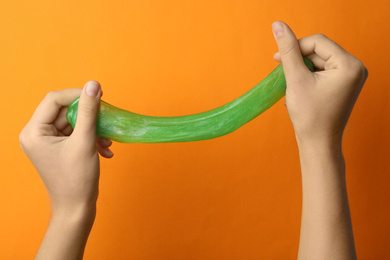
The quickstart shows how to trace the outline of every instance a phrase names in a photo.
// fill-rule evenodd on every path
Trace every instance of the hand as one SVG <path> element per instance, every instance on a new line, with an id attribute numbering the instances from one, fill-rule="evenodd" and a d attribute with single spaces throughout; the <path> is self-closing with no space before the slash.
<path id="1" fill-rule="evenodd" d="M 274 56 L 275 60 L 282 62 L 287 84 L 286 97 L 286 104 L 298 141 L 306 140 L 317 141 L 340 141 L 345 127 L 353 107 L 368 75 L 368 71 L 360 61 L 324 35 L 319 34 L 306 37 L 298 40 L 288 25 L 282 22 L 275 22 L 272 27 L 279 50 Z M 303 63 L 302 54 L 314 62 L 316 71 L 311 73 Z"/>
<path id="2" fill-rule="evenodd" d="M 367 70 L 360 61 L 347 52 L 334 42 L 323 35 L 318 34 L 297 40 L 290 28 L 284 22 L 275 22 L 272 27 L 279 50 L 274 56 L 276 60 L 282 62 L 287 84 L 286 97 L 286 105 L 296 134 L 300 159 L 302 183 L 302 206 L 301 229 L 298 255 L 298 259 L 356 259 L 356 255 L 346 187 L 345 170 L 345 163 L 341 147 L 342 134 L 351 112 L 366 79 L 368 74 Z M 312 60 L 315 66 L 315 72 L 310 72 L 303 62 L 302 55 Z"/>
<path id="3" fill-rule="evenodd" d="M 114 155 L 108 148 L 111 144 L 110 140 L 96 137 L 96 120 L 102 93 L 98 82 L 90 81 L 81 89 L 69 89 L 60 91 L 50 92 L 39 105 L 29 122 L 22 131 L 20 135 L 20 142 L 23 150 L 36 168 L 48 191 L 52 203 L 53 213 L 58 210 L 71 210 L 95 203 L 98 195 L 99 167 L 99 159 L 98 152 L 104 157 L 109 158 Z M 78 116 L 74 132 L 66 119 L 67 105 L 80 95 Z"/>
<path id="4" fill-rule="evenodd" d="M 96 215 L 96 202 L 98 195 L 99 171 L 99 154 L 110 159 L 113 155 L 109 148 L 111 141 L 103 138 L 96 138 L 96 123 L 102 92 L 98 82 L 90 81 L 82 89 L 69 89 L 49 93 L 40 104 L 29 122 L 20 134 L 20 141 L 22 148 L 37 170 L 47 189 L 52 203 L 52 215 L 50 223 L 35 259 L 82 259 L 86 243 Z M 76 125 L 74 131 L 66 119 L 67 105 L 80 95 Z"/>

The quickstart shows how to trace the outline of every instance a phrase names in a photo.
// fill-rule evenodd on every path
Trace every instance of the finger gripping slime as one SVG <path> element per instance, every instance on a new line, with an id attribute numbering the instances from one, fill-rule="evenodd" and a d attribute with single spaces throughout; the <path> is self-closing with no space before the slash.
<path id="1" fill-rule="evenodd" d="M 201 113 L 182 116 L 166 117 L 161 117 L 142 115 L 121 109 L 102 101 L 98 115 L 96 127 L 96 134 L 114 141 L 124 143 L 157 143 L 184 142 L 206 140 L 216 138 L 231 133 L 258 116 L 277 102 L 285 95 L 286 87 L 286 83 L 281 63 L 262 81 L 246 93 L 234 100 L 220 107 Z M 79 97 L 68 106 L 67 119 L 74 129 L 76 121 Z M 305 64 L 313 72 L 313 63 L 308 59 L 303 57 Z"/>

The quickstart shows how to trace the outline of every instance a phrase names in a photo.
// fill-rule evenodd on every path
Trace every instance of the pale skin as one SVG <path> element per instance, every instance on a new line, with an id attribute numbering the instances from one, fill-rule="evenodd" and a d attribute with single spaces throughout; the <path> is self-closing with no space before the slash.
<path id="1" fill-rule="evenodd" d="M 99 152 L 102 157 L 110 158 L 114 155 L 109 148 L 111 141 L 106 139 L 96 137 L 96 117 L 102 92 L 98 82 L 90 81 L 83 89 L 68 89 L 49 93 L 38 107 L 29 122 L 19 135 L 22 148 L 37 170 L 47 189 L 51 200 L 52 214 L 48 229 L 44 237 L 35 259 L 62 259 L 67 260 L 82 259 L 86 243 L 95 218 L 99 179 Z M 80 95 L 79 114 L 74 132 L 65 119 L 66 106 Z M 87 85 L 88 91 L 92 96 L 87 95 Z"/>
<path id="2" fill-rule="evenodd" d="M 353 107 L 368 76 L 368 71 L 359 60 L 347 52 L 334 42 L 323 35 L 314 35 L 297 40 L 294 34 L 287 24 L 276 21 L 273 25 L 273 31 L 279 50 L 273 57 L 282 62 L 287 82 L 286 103 L 288 112 L 294 127 L 300 158 L 303 195 L 301 230 L 298 259 L 356 259 L 356 253 L 346 188 L 345 173 L 345 165 L 342 150 L 342 136 Z M 302 62 L 301 54 L 312 60 L 317 70 L 314 74 L 308 70 Z"/>
<path id="3" fill-rule="evenodd" d="M 298 40 L 286 23 L 276 22 L 272 25 L 279 52 L 274 55 L 275 60 L 282 62 L 287 82 L 286 106 L 294 128 L 300 156 L 303 195 L 301 229 L 298 259 L 356 259 L 356 255 L 345 180 L 345 165 L 342 152 L 342 135 L 354 105 L 368 75 L 367 70 L 359 60 L 347 52 L 334 42 L 323 35 L 312 35 Z M 20 134 L 21 146 L 39 173 L 48 191 L 52 206 L 52 218 L 35 259 L 82 259 L 86 243 L 95 218 L 99 181 L 99 155 L 110 159 L 113 155 L 110 149 L 111 141 L 96 136 L 95 128 L 98 106 L 102 92 L 99 84 L 93 80 L 82 89 L 70 89 L 49 93 L 38 107 L 29 122 Z M 80 95 L 79 113 L 74 131 L 65 120 L 66 106 Z M 304 65 L 301 54 L 312 60 L 316 68 L 316 72 L 310 72 Z"/>

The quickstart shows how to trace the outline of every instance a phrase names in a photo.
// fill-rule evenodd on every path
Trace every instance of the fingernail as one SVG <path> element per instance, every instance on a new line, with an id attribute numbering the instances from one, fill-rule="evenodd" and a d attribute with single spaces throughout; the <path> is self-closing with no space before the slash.
<path id="1" fill-rule="evenodd" d="M 113 152 L 111 150 L 107 149 L 106 148 L 107 154 L 107 156 L 111 158 L 112 157 L 114 156 Z"/>
<path id="2" fill-rule="evenodd" d="M 100 88 L 99 84 L 97 82 L 91 81 L 87 83 L 86 90 L 85 90 L 87 95 L 91 97 L 96 97 L 98 95 Z"/>
<path id="3" fill-rule="evenodd" d="M 273 32 L 275 38 L 277 38 L 281 37 L 284 33 L 284 28 L 281 22 L 275 22 L 272 24 L 272 28 Z"/>
<path id="4" fill-rule="evenodd" d="M 104 144 L 107 148 L 108 147 L 112 145 L 112 141 L 108 139 L 104 138 L 103 141 L 104 139 Z"/>

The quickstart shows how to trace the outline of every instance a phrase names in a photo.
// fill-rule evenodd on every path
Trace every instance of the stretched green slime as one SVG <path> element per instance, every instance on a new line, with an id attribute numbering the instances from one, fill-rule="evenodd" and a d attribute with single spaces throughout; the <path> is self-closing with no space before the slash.
<path id="1" fill-rule="evenodd" d="M 201 113 L 183 116 L 167 117 L 160 117 L 141 115 L 118 108 L 103 101 L 101 101 L 100 109 L 97 120 L 96 135 L 107 138 L 117 142 L 126 143 L 153 143 L 184 142 L 206 140 L 216 138 L 231 133 L 258 116 L 273 105 L 285 95 L 286 85 L 282 65 L 280 64 L 262 81 L 246 93 L 234 100 L 220 107 Z M 67 119 L 74 129 L 76 121 L 79 97 L 68 106 Z M 305 64 L 313 72 L 313 63 L 308 59 L 303 57 Z"/>

